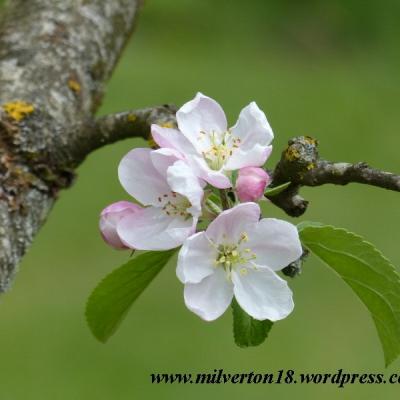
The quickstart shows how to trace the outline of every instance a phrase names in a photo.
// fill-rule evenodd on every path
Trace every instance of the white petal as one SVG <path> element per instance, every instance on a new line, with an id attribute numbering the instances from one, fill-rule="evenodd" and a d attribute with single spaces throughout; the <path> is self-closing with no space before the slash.
<path id="1" fill-rule="evenodd" d="M 233 297 L 232 283 L 228 281 L 225 273 L 222 268 L 217 268 L 213 274 L 205 278 L 199 283 L 193 284 L 189 283 L 185 285 L 184 294 L 185 303 L 189 310 L 190 310 L 204 320 L 209 321 L 215 320 L 222 315 L 229 306 Z"/>
<path id="2" fill-rule="evenodd" d="M 272 145 L 264 146 L 256 144 L 253 147 L 247 150 L 241 147 L 235 150 L 228 160 L 224 167 L 226 171 L 236 170 L 247 167 L 259 167 L 263 166 L 268 158 L 272 151 Z"/>
<path id="3" fill-rule="evenodd" d="M 232 273 L 232 279 L 234 286 L 234 292 L 236 300 L 244 311 L 257 320 L 263 320 L 267 319 L 273 321 L 281 320 L 289 315 L 294 307 L 291 290 L 288 286 L 286 281 L 281 278 L 274 272 L 267 268 L 260 268 L 256 270 L 249 268 L 246 274 L 243 275 L 234 271 Z"/>
<path id="4" fill-rule="evenodd" d="M 217 257 L 217 250 L 211 244 L 204 232 L 199 232 L 187 238 L 179 252 L 177 267 L 177 275 L 180 281 L 185 284 L 188 283 L 198 283 L 206 277 L 214 273 L 215 271 L 214 262 Z"/>
<path id="5" fill-rule="evenodd" d="M 184 135 L 180 131 L 173 129 L 161 127 L 153 124 L 152 127 L 152 134 L 155 141 L 160 147 L 165 148 L 173 149 L 177 151 L 181 154 L 181 158 L 184 159 L 191 168 L 196 176 L 203 179 L 214 186 L 220 188 L 229 188 L 231 185 L 229 179 L 221 172 L 211 170 L 204 159 L 202 155 Z"/>
<path id="6" fill-rule="evenodd" d="M 202 163 L 199 169 L 199 176 L 211 185 L 217 188 L 222 189 L 226 189 L 231 187 L 232 185 L 229 178 L 224 174 L 222 170 L 221 171 L 217 171 L 213 170 L 207 166 L 206 162 Z"/>
<path id="7" fill-rule="evenodd" d="M 254 226 L 258 221 L 260 217 L 260 207 L 255 203 L 248 202 L 250 203 L 242 203 L 232 208 L 222 212 L 208 227 L 206 231 L 207 236 L 216 244 L 221 244 L 225 243 L 230 244 L 237 244 L 242 234 L 247 232 L 250 229 L 254 229 Z"/>
<path id="8" fill-rule="evenodd" d="M 139 148 L 131 151 L 121 160 L 118 169 L 119 180 L 126 191 L 144 205 L 152 205 L 157 204 L 157 200 L 160 195 L 170 192 L 170 189 L 166 181 L 158 172 L 155 168 L 150 157 L 151 149 Z"/>
<path id="9" fill-rule="evenodd" d="M 150 156 L 152 162 L 154 167 L 161 176 L 166 180 L 167 178 L 167 172 L 168 168 L 172 165 L 178 160 L 182 158 L 179 152 L 174 149 L 166 148 L 163 148 L 151 151 Z"/>
<path id="10" fill-rule="evenodd" d="M 154 141 L 162 148 L 169 148 L 174 149 L 181 153 L 184 156 L 197 154 L 196 150 L 190 141 L 178 130 L 170 128 L 165 128 L 154 124 L 151 125 L 151 130 Z"/>
<path id="11" fill-rule="evenodd" d="M 299 258 L 302 254 L 302 248 L 297 229 L 293 224 L 285 221 L 272 218 L 267 218 L 259 221 L 253 230 L 248 231 L 249 239 L 245 246 L 249 248 L 256 254 L 256 263 L 262 266 L 266 266 L 275 271 L 280 270 Z"/>
<path id="12" fill-rule="evenodd" d="M 176 116 L 179 129 L 191 142 L 196 148 L 201 150 L 205 147 L 209 148 L 209 143 L 202 144 L 202 136 L 205 140 L 209 137 L 200 133 L 200 131 L 221 133 L 227 131 L 227 123 L 225 113 L 219 104 L 214 100 L 200 93 L 197 93 L 196 97 L 182 106 L 177 112 Z"/>
<path id="13" fill-rule="evenodd" d="M 218 171 L 211 169 L 202 156 L 196 155 L 185 156 L 185 160 L 193 171 L 195 175 L 217 188 L 222 189 L 230 188 L 232 186 L 229 178 L 225 174 L 222 170 Z"/>
<path id="14" fill-rule="evenodd" d="M 205 143 L 208 137 L 207 135 L 202 135 L 202 146 L 198 145 L 199 149 L 198 151 L 191 142 L 179 131 L 175 129 L 161 127 L 154 124 L 151 126 L 153 138 L 158 145 L 163 148 L 167 148 L 176 150 L 181 154 L 180 158 L 184 159 L 191 168 L 195 175 L 205 180 L 205 181 L 218 188 L 227 188 L 231 187 L 230 179 L 221 171 L 212 170 L 205 161 L 201 153 L 202 150 L 208 150 L 211 145 L 210 143 Z"/>
<path id="15" fill-rule="evenodd" d="M 241 140 L 241 147 L 246 150 L 251 149 L 255 144 L 259 144 L 263 146 L 266 146 L 270 144 L 274 137 L 272 130 L 266 117 L 263 111 L 259 109 L 259 108 L 255 102 L 251 102 L 249 105 L 242 109 L 237 122 L 234 127 L 231 128 L 232 138 L 236 137 Z"/>
<path id="16" fill-rule="evenodd" d="M 233 155 L 230 157 L 225 166 L 225 170 L 234 170 L 250 166 L 262 166 L 270 155 L 272 148 L 270 144 L 273 138 L 273 132 L 264 113 L 260 110 L 255 102 L 252 102 L 241 111 L 237 123 L 231 129 L 232 134 L 230 140 L 240 139 L 239 148 L 233 151 Z"/>
<path id="17" fill-rule="evenodd" d="M 127 246 L 140 250 L 164 250 L 177 247 L 182 244 L 187 237 L 194 233 L 195 225 L 198 221 L 191 218 L 185 220 L 184 218 L 167 216 L 161 208 L 152 207 L 148 207 L 136 215 L 124 217 L 119 223 L 117 227 L 118 234 L 121 239 Z"/>
<path id="18" fill-rule="evenodd" d="M 201 202 L 203 198 L 203 189 L 200 181 L 193 173 L 190 167 L 184 161 L 177 161 L 167 169 L 167 180 L 172 190 L 173 191 L 180 194 L 188 199 L 192 205 L 192 208 L 188 210 L 193 215 L 200 216 L 201 212 Z"/>

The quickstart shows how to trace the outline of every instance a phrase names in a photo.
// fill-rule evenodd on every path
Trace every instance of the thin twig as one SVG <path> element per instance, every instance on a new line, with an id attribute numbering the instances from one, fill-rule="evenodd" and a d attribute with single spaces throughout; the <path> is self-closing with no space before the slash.
<path id="1" fill-rule="evenodd" d="M 219 192 L 221 201 L 222 209 L 225 210 L 229 209 L 230 207 L 229 196 L 228 198 L 227 190 L 225 189 L 220 189 Z"/>
<path id="2" fill-rule="evenodd" d="M 332 162 L 321 159 L 317 150 L 318 143 L 315 139 L 308 137 L 303 136 L 294 138 L 289 141 L 288 146 L 283 152 L 280 160 L 272 173 L 273 178 L 272 186 L 277 186 L 286 182 L 291 182 L 291 184 L 287 189 L 275 196 L 268 197 L 274 204 L 281 208 L 288 214 L 296 217 L 302 215 L 306 210 L 309 202 L 300 196 L 299 191 L 302 186 L 320 186 L 326 184 L 346 185 L 350 183 L 358 183 L 365 184 L 399 192 L 400 190 L 400 176 L 396 174 L 375 169 L 362 162 L 353 164 L 341 162 Z"/>

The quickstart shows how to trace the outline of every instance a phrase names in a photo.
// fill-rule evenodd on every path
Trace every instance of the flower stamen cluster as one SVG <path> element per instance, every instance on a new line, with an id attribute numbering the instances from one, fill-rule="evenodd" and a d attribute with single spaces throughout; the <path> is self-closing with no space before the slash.
<path id="1" fill-rule="evenodd" d="M 191 207 L 191 203 L 184 197 L 172 191 L 170 197 L 168 193 L 163 196 L 158 198 L 159 202 L 163 202 L 162 210 L 164 211 L 167 216 L 180 216 L 186 219 L 190 217 L 190 212 L 187 210 Z M 166 202 L 162 201 L 168 199 Z"/>
<path id="2" fill-rule="evenodd" d="M 234 151 L 239 148 L 241 142 L 241 138 L 233 137 L 232 131 L 228 130 L 219 135 L 214 131 L 209 132 L 201 131 L 198 140 L 204 140 L 205 138 L 210 142 L 210 146 L 207 150 L 203 150 L 202 154 L 205 160 L 211 169 L 217 171 L 221 169 L 225 163 L 228 158 L 232 156 Z"/>
<path id="3" fill-rule="evenodd" d="M 248 236 L 246 232 L 242 232 L 239 242 L 235 244 L 221 244 L 218 246 L 210 241 L 217 251 L 217 256 L 213 264 L 216 267 L 223 267 L 226 273 L 228 280 L 231 280 L 231 271 L 236 269 L 243 275 L 247 274 L 247 268 L 243 266 L 251 265 L 250 261 L 256 260 L 256 254 L 249 248 L 243 247 L 243 244 L 248 241 Z"/>

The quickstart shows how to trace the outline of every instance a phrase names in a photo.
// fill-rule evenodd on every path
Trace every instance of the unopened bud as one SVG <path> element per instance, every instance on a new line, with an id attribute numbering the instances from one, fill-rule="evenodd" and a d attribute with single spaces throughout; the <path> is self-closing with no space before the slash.
<path id="1" fill-rule="evenodd" d="M 239 170 L 238 177 L 236 183 L 236 191 L 239 198 L 241 202 L 256 202 L 262 198 L 266 187 L 270 182 L 270 178 L 267 172 L 261 168 L 257 167 L 246 167 Z"/>
<path id="2" fill-rule="evenodd" d="M 127 201 L 119 201 L 108 206 L 101 212 L 99 226 L 102 237 L 107 244 L 116 249 L 125 249 L 127 248 L 121 240 L 117 232 L 117 226 L 120 220 L 124 217 L 131 214 L 139 212 L 143 208 L 138 205 L 131 203 Z"/>

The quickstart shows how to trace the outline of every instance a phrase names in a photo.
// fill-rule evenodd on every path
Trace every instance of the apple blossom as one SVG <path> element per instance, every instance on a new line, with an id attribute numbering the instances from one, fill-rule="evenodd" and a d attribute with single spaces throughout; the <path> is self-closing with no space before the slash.
<path id="1" fill-rule="evenodd" d="M 257 201 L 262 198 L 266 187 L 270 183 L 270 178 L 267 172 L 261 168 L 257 167 L 246 167 L 239 170 L 238 177 L 236 181 L 236 192 L 241 202 Z"/>
<path id="2" fill-rule="evenodd" d="M 127 247 L 121 240 L 117 232 L 117 225 L 123 217 L 129 215 L 133 215 L 139 213 L 142 208 L 138 205 L 127 201 L 119 201 L 108 206 L 101 212 L 99 226 L 101 235 L 105 242 L 115 249 L 126 249 Z"/>
<path id="3" fill-rule="evenodd" d="M 226 117 L 222 108 L 216 101 L 198 92 L 194 99 L 183 105 L 178 111 L 176 115 L 178 130 L 170 128 L 164 128 L 157 125 L 152 125 L 152 133 L 154 141 L 161 147 L 172 148 L 181 153 L 193 170 L 198 176 L 217 188 L 231 188 L 230 176 L 232 171 L 246 167 L 258 167 L 264 164 L 272 150 L 271 142 L 273 138 L 273 133 L 265 115 L 254 102 L 243 108 L 235 125 L 228 129 Z"/>
<path id="4" fill-rule="evenodd" d="M 120 182 L 127 192 L 143 205 L 148 206 L 139 213 L 125 216 L 118 224 L 117 229 L 118 234 L 124 244 L 132 248 L 143 250 L 164 250 L 180 246 L 189 235 L 194 233 L 198 219 L 201 214 L 201 204 L 203 196 L 203 182 L 198 179 L 176 151 L 169 149 L 152 150 L 143 148 L 131 150 L 122 160 L 118 170 Z"/>
<path id="5" fill-rule="evenodd" d="M 285 281 L 275 273 L 302 256 L 302 249 L 297 230 L 295 226 L 285 221 L 269 218 L 259 220 L 260 216 L 260 207 L 255 203 L 243 203 L 221 213 L 208 227 L 206 231 L 197 233 L 186 239 L 179 253 L 177 271 L 177 276 L 184 285 L 184 297 L 186 306 L 203 319 L 209 321 L 214 320 L 223 314 L 230 304 L 234 295 L 242 309 L 255 319 L 276 321 L 285 318 L 293 309 L 292 293 Z"/>

